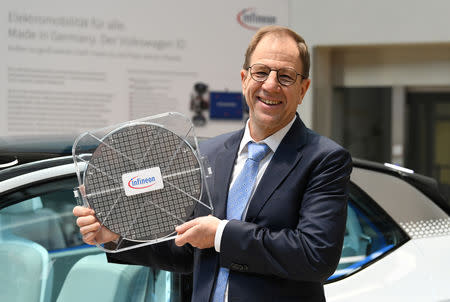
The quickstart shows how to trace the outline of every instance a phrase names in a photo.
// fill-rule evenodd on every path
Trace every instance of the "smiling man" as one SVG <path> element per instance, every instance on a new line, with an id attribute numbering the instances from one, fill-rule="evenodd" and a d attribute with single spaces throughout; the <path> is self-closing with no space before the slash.
<path id="1" fill-rule="evenodd" d="M 178 237 L 174 240 L 119 253 L 107 255 L 110 262 L 148 265 L 156 268 L 179 272 L 194 272 L 193 301 L 325 301 L 323 283 L 334 271 L 339 261 L 346 224 L 347 188 L 352 165 L 348 152 L 334 142 L 307 129 L 296 112 L 309 87 L 309 53 L 305 42 L 299 35 L 285 27 L 270 26 L 260 29 L 254 36 L 247 50 L 244 65 L 241 71 L 242 89 L 250 110 L 249 119 L 244 129 L 205 141 L 200 146 L 200 152 L 207 157 L 213 168 L 214 174 L 211 187 L 214 216 L 208 215 L 204 207 L 198 207 L 193 214 L 195 218 L 177 227 Z M 76 206 L 74 213 L 85 242 L 92 244 L 96 241 L 100 243 L 112 241 L 119 236 L 104 228 L 98 233 L 99 225 L 92 210 Z"/>
<path id="2" fill-rule="evenodd" d="M 304 96 L 310 84 L 310 80 L 302 74 L 308 74 L 309 66 L 309 55 L 304 40 L 293 33 L 280 31 L 272 33 L 266 28 L 255 35 L 247 55 L 241 74 L 243 91 L 250 110 L 249 126 L 252 138 L 259 141 L 271 135 L 285 126 L 294 118 L 297 108 L 302 102 Z M 253 49 L 253 53 L 249 53 Z"/>

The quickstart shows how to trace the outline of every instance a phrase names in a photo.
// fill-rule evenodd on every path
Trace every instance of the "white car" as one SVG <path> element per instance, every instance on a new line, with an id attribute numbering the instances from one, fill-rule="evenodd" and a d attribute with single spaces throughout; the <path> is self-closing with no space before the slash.
<path id="1" fill-rule="evenodd" d="M 191 287 L 191 276 L 153 270 L 145 267 L 113 264 L 107 263 L 104 253 L 96 247 L 86 245 L 82 242 L 72 211 L 77 202 L 72 189 L 78 185 L 73 161 L 70 155 L 72 141 L 45 142 L 40 138 L 37 142 L 29 141 L 0 142 L 0 301 L 143 301 L 190 301 Z M 355 159 L 351 179 L 347 226 L 342 255 L 338 268 L 325 285 L 327 301 L 432 301 L 450 301 L 450 204 L 438 191 L 434 180 L 395 166 L 388 166 Z"/>

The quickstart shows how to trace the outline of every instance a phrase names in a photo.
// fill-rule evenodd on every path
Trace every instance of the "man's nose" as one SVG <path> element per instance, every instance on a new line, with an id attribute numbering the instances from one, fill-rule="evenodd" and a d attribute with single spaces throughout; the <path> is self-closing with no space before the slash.
<path id="1" fill-rule="evenodd" d="M 280 85 L 277 78 L 277 71 L 272 70 L 269 74 L 268 78 L 266 80 L 263 85 L 264 89 L 271 90 L 278 90 L 280 87 Z"/>

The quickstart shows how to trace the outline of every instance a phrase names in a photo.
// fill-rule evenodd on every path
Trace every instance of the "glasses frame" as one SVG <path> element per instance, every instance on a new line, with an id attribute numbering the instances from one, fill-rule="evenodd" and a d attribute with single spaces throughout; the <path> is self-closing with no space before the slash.
<path id="1" fill-rule="evenodd" d="M 261 82 L 260 83 L 264 82 L 269 78 L 270 74 L 271 71 L 275 71 L 278 83 L 283 86 L 288 87 L 292 85 L 297 81 L 298 75 L 302 76 L 301 77 L 301 79 L 306 79 L 306 78 L 303 74 L 299 73 L 293 68 L 289 67 L 285 67 L 278 69 L 271 68 L 268 66 L 264 64 L 260 63 L 256 63 L 252 65 L 246 69 L 249 71 L 251 78 L 257 82 Z M 296 77 L 294 81 L 290 84 L 285 84 L 281 83 L 279 76 L 279 71 L 282 70 L 286 70 L 284 69 L 289 69 L 294 71 L 296 75 Z M 255 65 L 261 65 L 267 67 L 270 71 L 266 78 L 262 80 L 253 78 L 253 74 L 252 69 Z"/>

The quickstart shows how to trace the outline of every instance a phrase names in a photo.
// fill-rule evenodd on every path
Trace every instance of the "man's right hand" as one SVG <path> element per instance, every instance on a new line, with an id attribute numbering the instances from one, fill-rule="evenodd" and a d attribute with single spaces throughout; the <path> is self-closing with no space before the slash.
<path id="1" fill-rule="evenodd" d="M 76 206 L 73 210 L 73 214 L 78 217 L 76 223 L 80 228 L 80 232 L 82 236 L 83 241 L 88 244 L 93 245 L 106 243 L 117 239 L 121 236 L 111 231 L 105 227 L 101 227 L 101 225 L 97 218 L 94 216 L 95 212 L 91 209 L 86 207 Z"/>

